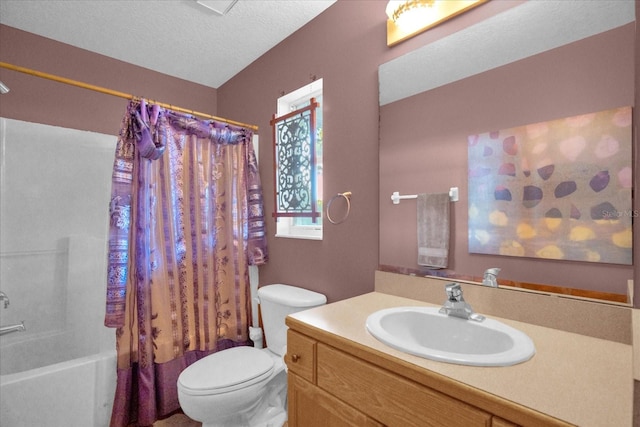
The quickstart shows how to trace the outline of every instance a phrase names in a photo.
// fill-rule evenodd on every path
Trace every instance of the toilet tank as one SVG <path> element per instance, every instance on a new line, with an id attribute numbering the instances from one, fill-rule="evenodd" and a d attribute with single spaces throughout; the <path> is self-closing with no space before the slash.
<path id="1" fill-rule="evenodd" d="M 287 315 L 314 307 L 326 304 L 326 296 L 322 294 L 308 290 L 288 285 L 280 284 L 274 284 L 261 287 L 258 290 L 258 296 L 260 304 L 263 326 L 268 349 L 277 354 L 282 356 L 285 352 L 287 328 L 285 324 L 285 319 Z"/>

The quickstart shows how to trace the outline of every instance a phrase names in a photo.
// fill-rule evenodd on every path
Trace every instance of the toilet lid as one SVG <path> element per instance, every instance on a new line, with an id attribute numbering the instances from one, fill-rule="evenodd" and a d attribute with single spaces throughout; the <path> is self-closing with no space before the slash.
<path id="1" fill-rule="evenodd" d="M 274 360 L 264 351 L 252 347 L 242 346 L 220 351 L 203 358 L 186 368 L 180 375 L 178 379 L 178 384 L 185 392 L 198 395 L 223 393 L 246 387 L 259 382 L 269 377 L 274 369 Z"/>

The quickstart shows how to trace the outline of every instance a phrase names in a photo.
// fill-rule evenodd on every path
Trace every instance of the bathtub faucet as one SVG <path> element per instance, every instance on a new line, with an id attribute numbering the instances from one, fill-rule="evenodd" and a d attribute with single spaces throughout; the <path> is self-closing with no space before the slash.
<path id="1" fill-rule="evenodd" d="M 19 332 L 26 331 L 26 328 L 23 320 L 21 323 L 3 327 L 0 327 L 0 336 L 14 332 Z"/>
<path id="2" fill-rule="evenodd" d="M 4 308 L 8 308 L 10 302 L 9 299 L 5 293 L 0 291 L 0 302 L 3 301 L 4 301 Z"/>

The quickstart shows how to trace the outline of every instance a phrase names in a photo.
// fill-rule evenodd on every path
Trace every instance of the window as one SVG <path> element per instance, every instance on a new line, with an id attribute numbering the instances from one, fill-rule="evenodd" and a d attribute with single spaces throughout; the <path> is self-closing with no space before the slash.
<path id="1" fill-rule="evenodd" d="M 278 99 L 277 113 L 271 123 L 273 128 L 274 140 L 275 215 L 277 223 L 276 237 L 302 238 L 322 240 L 322 157 L 323 136 L 322 97 L 322 78 Z"/>

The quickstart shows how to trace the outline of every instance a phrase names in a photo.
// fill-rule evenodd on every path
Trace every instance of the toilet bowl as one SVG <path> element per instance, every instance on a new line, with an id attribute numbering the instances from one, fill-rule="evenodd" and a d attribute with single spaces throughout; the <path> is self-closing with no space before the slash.
<path id="1" fill-rule="evenodd" d="M 232 427 L 249 426 L 254 427 L 271 425 L 278 426 L 278 417 L 281 418 L 280 426 L 285 422 L 286 416 L 284 404 L 286 397 L 286 376 L 282 359 L 267 349 L 258 350 L 252 347 L 236 347 L 215 353 L 194 363 L 181 374 L 178 380 L 178 388 L 179 400 L 183 411 L 191 418 L 203 422 L 203 427 Z"/>
<path id="2" fill-rule="evenodd" d="M 281 427 L 287 419 L 286 407 L 287 377 L 283 357 L 286 350 L 286 327 L 284 319 L 289 314 L 326 303 L 326 297 L 321 294 L 287 285 L 268 285 L 259 289 L 258 293 L 268 347 L 263 349 L 245 346 L 226 349 L 203 358 L 189 366 L 180 374 L 177 384 L 179 401 L 183 411 L 189 417 L 203 423 L 203 427 Z"/>

